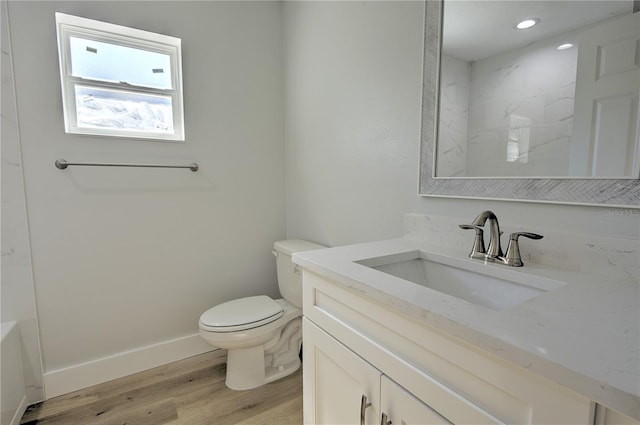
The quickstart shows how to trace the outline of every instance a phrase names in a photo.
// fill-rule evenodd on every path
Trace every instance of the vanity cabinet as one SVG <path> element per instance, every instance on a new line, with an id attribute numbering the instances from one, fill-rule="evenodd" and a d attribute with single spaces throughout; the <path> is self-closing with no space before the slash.
<path id="1" fill-rule="evenodd" d="M 481 350 L 466 342 L 410 318 L 325 278 L 304 269 L 303 274 L 304 396 L 304 424 L 386 424 L 430 424 L 593 424 L 595 405 L 587 398 Z"/>
<path id="2" fill-rule="evenodd" d="M 594 425 L 640 425 L 640 421 L 637 421 L 616 411 L 612 410 L 600 405 L 596 406 L 596 412 L 595 416 Z"/>
<path id="3" fill-rule="evenodd" d="M 310 340 L 303 344 L 304 354 L 304 374 L 312 379 L 305 380 L 304 396 L 309 396 L 314 407 L 313 411 L 305 409 L 305 424 L 355 424 L 360 423 L 360 415 L 364 414 L 364 424 L 375 424 L 379 413 L 380 387 L 381 372 L 316 326 L 307 319 L 303 319 L 303 335 Z"/>
<path id="4" fill-rule="evenodd" d="M 305 409 L 305 424 L 378 424 L 385 425 L 393 423 L 410 425 L 445 424 L 451 423 L 426 404 L 414 396 L 311 322 L 304 318 L 303 323 L 303 332 L 310 341 L 304 345 L 305 365 L 305 375 L 312 376 L 305 381 L 304 394 L 309 396 L 309 400 L 314 409 Z"/>
<path id="5" fill-rule="evenodd" d="M 384 375 L 381 378 L 381 416 L 380 425 L 402 424 L 409 425 L 422 425 L 451 424 L 451 422 L 396 383 Z"/>

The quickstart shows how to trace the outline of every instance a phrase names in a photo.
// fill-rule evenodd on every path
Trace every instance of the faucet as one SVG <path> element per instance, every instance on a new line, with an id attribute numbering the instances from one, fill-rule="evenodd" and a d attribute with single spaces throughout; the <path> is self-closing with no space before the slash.
<path id="1" fill-rule="evenodd" d="M 518 238 L 522 236 L 533 239 L 541 239 L 543 236 L 534 233 L 526 232 L 516 232 L 511 234 L 506 255 L 503 253 L 500 240 L 501 234 L 497 217 L 492 211 L 487 210 L 479 214 L 470 225 L 464 224 L 458 226 L 463 229 L 471 229 L 476 231 L 474 243 L 469 258 L 481 259 L 487 262 L 496 262 L 510 266 L 519 267 L 523 265 L 519 249 Z M 489 221 L 490 229 L 489 247 L 485 251 L 484 238 L 484 227 L 487 221 Z"/>
<path id="2" fill-rule="evenodd" d="M 479 214 L 472 222 L 472 226 L 484 227 L 485 223 L 489 220 L 490 234 L 489 244 L 484 257 L 483 258 L 489 257 L 487 258 L 495 259 L 504 255 L 501 247 L 500 238 L 501 233 L 497 216 L 491 211 L 487 210 Z"/>

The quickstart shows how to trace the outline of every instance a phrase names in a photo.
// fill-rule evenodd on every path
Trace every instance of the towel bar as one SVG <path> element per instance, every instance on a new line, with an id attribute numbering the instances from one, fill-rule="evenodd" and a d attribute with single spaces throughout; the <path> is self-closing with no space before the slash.
<path id="1" fill-rule="evenodd" d="M 125 163 L 104 163 L 82 162 L 71 162 L 64 159 L 59 159 L 55 161 L 55 166 L 59 169 L 63 170 L 70 166 L 93 166 L 128 167 L 135 167 L 158 168 L 187 168 L 194 172 L 198 171 L 199 167 L 198 163 L 193 163 L 186 165 L 158 164 L 147 164 Z"/>

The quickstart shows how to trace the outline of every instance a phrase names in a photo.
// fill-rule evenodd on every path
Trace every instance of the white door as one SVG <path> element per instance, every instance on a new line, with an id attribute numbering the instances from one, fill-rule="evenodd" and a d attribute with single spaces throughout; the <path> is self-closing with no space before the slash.
<path id="1" fill-rule="evenodd" d="M 381 387 L 381 401 L 382 419 L 380 423 L 382 425 L 451 425 L 451 422 L 390 379 L 386 376 L 382 376 Z"/>
<path id="2" fill-rule="evenodd" d="M 303 318 L 304 349 L 303 376 L 304 418 L 305 424 L 330 425 L 355 425 L 364 424 L 371 425 L 379 423 L 380 384 L 381 373 L 375 368 L 307 319 Z"/>
<path id="3" fill-rule="evenodd" d="M 638 104 L 640 89 L 640 12 L 622 16 L 593 27 L 581 34 L 579 44 L 574 119 L 574 131 L 571 146 L 570 175 L 603 177 L 640 176 L 640 158 L 639 137 L 640 118 Z"/>

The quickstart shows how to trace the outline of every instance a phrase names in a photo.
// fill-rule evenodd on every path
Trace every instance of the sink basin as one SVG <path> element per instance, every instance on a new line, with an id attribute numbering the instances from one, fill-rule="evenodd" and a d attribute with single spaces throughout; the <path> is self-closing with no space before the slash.
<path id="1" fill-rule="evenodd" d="M 427 288 L 476 304 L 496 310 L 508 309 L 564 285 L 562 282 L 517 271 L 510 267 L 492 264 L 487 265 L 479 261 L 448 257 L 422 251 L 414 251 L 398 254 L 361 260 L 357 263 Z"/>

